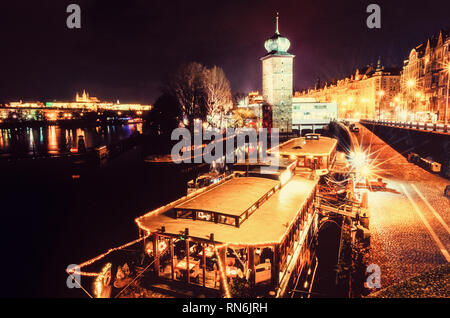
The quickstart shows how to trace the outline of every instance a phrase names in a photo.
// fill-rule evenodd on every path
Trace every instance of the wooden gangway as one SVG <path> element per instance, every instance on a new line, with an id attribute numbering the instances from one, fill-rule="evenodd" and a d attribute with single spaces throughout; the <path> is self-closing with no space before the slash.
<path id="1" fill-rule="evenodd" d="M 360 214 L 361 208 L 361 204 L 358 202 L 347 200 L 338 203 L 341 204 L 332 204 L 328 198 L 321 196 L 317 196 L 316 207 L 321 213 L 326 214 L 332 213 L 350 217 L 350 218 L 354 219 Z"/>

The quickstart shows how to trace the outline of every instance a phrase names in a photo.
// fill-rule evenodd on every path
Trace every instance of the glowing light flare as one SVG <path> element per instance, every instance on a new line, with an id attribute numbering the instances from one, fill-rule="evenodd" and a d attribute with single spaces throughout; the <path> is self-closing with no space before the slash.
<path id="1" fill-rule="evenodd" d="M 225 293 L 225 297 L 227 298 L 231 298 L 231 294 L 229 288 L 226 276 L 226 270 L 222 263 L 221 258 L 219 254 L 218 248 L 215 248 L 215 252 L 217 257 L 221 279 L 223 288 Z"/>
<path id="2" fill-rule="evenodd" d="M 408 88 L 412 88 L 416 85 L 416 81 L 413 79 L 409 79 L 406 84 Z"/>
<path id="3" fill-rule="evenodd" d="M 367 157 L 365 153 L 361 151 L 356 151 L 354 152 L 350 152 L 350 159 L 353 166 L 354 167 L 358 169 L 361 168 L 367 164 Z"/>
<path id="4" fill-rule="evenodd" d="M 370 167 L 366 165 L 367 166 L 363 166 L 360 170 L 361 175 L 365 178 L 368 178 L 372 173 Z"/>
<path id="5" fill-rule="evenodd" d="M 127 243 L 118 247 L 109 249 L 108 251 L 79 265 L 78 268 L 80 269 L 87 266 L 92 264 L 97 261 L 104 258 L 106 256 L 115 251 L 121 250 L 144 240 L 150 236 L 150 232 L 146 230 L 146 234 L 140 238 Z M 83 276 L 85 276 L 96 277 L 100 275 L 100 273 L 90 272 L 84 272 L 77 270 L 76 267 L 75 267 L 67 271 L 68 274 L 77 274 Z"/>

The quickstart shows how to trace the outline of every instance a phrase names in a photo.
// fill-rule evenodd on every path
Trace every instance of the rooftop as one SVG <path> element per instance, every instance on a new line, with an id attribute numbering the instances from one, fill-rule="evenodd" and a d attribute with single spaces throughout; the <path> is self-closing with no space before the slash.
<path id="1" fill-rule="evenodd" d="M 198 195 L 176 206 L 175 209 L 180 209 L 215 212 L 235 216 L 239 216 L 249 208 L 259 199 L 277 185 L 279 181 L 264 178 L 250 177 L 245 178 L 233 178 L 226 181 L 219 186 Z"/>
<path id="2" fill-rule="evenodd" d="M 297 156 L 308 155 L 312 156 L 323 155 L 329 155 L 336 146 L 338 141 L 336 139 L 320 136 L 318 140 L 307 140 L 303 137 L 292 139 L 286 142 L 281 144 L 278 148 L 279 153 L 282 155 L 293 155 Z"/>
<path id="3" fill-rule="evenodd" d="M 275 33 L 272 37 L 267 40 L 266 40 L 264 45 L 268 53 L 261 59 L 263 59 L 268 56 L 274 55 L 289 56 L 293 56 L 287 52 L 290 46 L 290 41 L 279 33 L 278 22 L 279 17 L 277 12 L 276 23 L 276 28 Z"/>
<path id="4" fill-rule="evenodd" d="M 185 202 L 172 205 L 150 212 L 136 220 L 140 228 L 152 232 L 156 232 L 164 225 L 166 233 L 179 234 L 189 227 L 189 236 L 204 239 L 209 239 L 211 233 L 214 233 L 214 239 L 218 242 L 240 245 L 253 244 L 262 244 L 280 241 L 294 217 L 300 210 L 315 188 L 317 181 L 307 179 L 296 174 L 280 190 L 276 192 L 255 211 L 239 228 L 229 225 L 190 219 L 174 218 L 172 209 L 176 206 L 191 202 L 192 206 L 200 207 L 200 204 L 216 209 L 223 213 L 236 211 L 236 209 L 242 210 L 241 205 L 248 206 L 261 193 L 273 185 L 275 181 L 267 179 L 254 177 L 246 178 L 235 178 L 212 187 L 210 191 L 197 195 L 191 200 L 186 198 Z"/>

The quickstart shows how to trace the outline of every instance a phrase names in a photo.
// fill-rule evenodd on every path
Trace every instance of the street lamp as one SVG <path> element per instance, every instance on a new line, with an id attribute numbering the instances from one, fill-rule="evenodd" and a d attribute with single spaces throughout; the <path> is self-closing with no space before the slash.
<path id="1" fill-rule="evenodd" d="M 381 118 L 381 105 L 382 99 L 385 93 L 384 90 L 381 90 L 377 93 L 379 97 L 378 108 L 378 120 L 382 119 Z"/>
<path id="2" fill-rule="evenodd" d="M 446 105 L 444 115 L 444 125 L 447 125 L 447 115 L 448 109 L 449 97 L 449 93 L 450 75 L 450 63 L 448 63 L 446 68 L 447 74 L 447 90 L 446 101 Z"/>
<path id="3" fill-rule="evenodd" d="M 411 90 L 416 86 L 416 83 L 415 79 L 411 78 L 406 82 L 406 85 L 408 89 L 408 94 L 406 102 L 407 104 L 407 110 L 409 110 L 410 106 L 409 104 L 410 98 L 409 98 L 411 94 Z"/>
<path id="4" fill-rule="evenodd" d="M 399 113 L 402 108 L 401 93 L 399 93 L 394 99 L 395 113 L 395 118 L 397 122 L 399 119 Z"/>
<path id="5" fill-rule="evenodd" d="M 413 79 L 409 79 L 407 82 L 407 87 L 411 89 L 411 88 L 415 86 L 415 80 Z"/>

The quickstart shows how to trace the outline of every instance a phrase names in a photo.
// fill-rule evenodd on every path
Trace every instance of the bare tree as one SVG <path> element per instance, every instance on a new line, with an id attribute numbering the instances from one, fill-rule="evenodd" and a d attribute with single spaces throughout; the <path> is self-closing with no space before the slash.
<path id="1" fill-rule="evenodd" d="M 181 108 L 182 115 L 189 120 L 188 126 L 192 128 L 194 119 L 198 119 L 205 120 L 207 115 L 210 115 L 214 126 L 222 127 L 224 115 L 232 109 L 233 105 L 233 101 L 229 82 L 222 68 L 214 66 L 210 69 L 208 69 L 199 63 L 193 62 L 183 65 L 170 77 L 165 91 L 176 98 Z"/>
<path id="2" fill-rule="evenodd" d="M 207 113 L 211 116 L 213 123 L 221 128 L 223 121 L 223 116 L 232 109 L 233 105 L 232 96 L 229 82 L 222 68 L 214 66 L 210 69 L 206 70 L 205 92 L 206 98 Z"/>
<path id="3" fill-rule="evenodd" d="M 168 85 L 168 90 L 178 101 L 183 115 L 186 116 L 189 121 L 189 126 L 192 127 L 194 118 L 205 119 L 207 110 L 206 103 L 205 85 L 206 75 L 206 68 L 199 63 L 192 62 L 183 65 L 176 71 L 170 79 Z"/>

